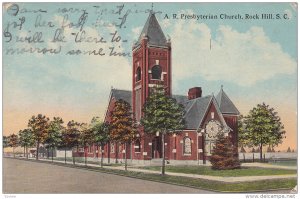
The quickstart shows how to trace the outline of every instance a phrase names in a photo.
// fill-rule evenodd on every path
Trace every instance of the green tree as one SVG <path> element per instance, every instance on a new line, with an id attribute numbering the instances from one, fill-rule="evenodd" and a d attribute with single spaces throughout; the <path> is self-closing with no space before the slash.
<path id="1" fill-rule="evenodd" d="M 24 147 L 24 157 L 25 155 L 25 150 L 26 152 L 26 157 L 28 160 L 28 147 L 32 147 L 35 143 L 35 138 L 33 133 L 31 129 L 23 129 L 25 130 L 20 130 L 19 133 L 19 140 L 20 146 Z"/>
<path id="2" fill-rule="evenodd" d="M 166 95 L 164 88 L 161 86 L 155 86 L 146 101 L 143 107 L 143 115 L 141 119 L 141 123 L 143 126 L 145 132 L 151 135 L 155 135 L 157 132 L 161 134 L 162 144 L 162 175 L 166 174 L 165 173 L 165 135 L 170 134 L 177 134 L 183 130 L 185 126 L 185 123 L 183 118 L 184 114 L 184 109 L 182 105 L 177 103 L 176 100 Z"/>
<path id="3" fill-rule="evenodd" d="M 11 146 L 13 149 L 13 155 L 15 159 L 15 148 L 19 146 L 19 140 L 18 135 L 14 134 L 11 134 L 8 139 L 9 140 L 8 144 L 10 148 Z"/>
<path id="4" fill-rule="evenodd" d="M 108 123 L 104 123 L 100 121 L 99 117 L 94 117 L 91 122 L 91 126 L 93 133 L 93 139 L 96 144 L 101 147 L 100 152 L 101 150 L 101 167 L 103 167 L 103 153 L 105 144 L 106 144 L 109 142 L 110 138 L 109 129 L 109 125 Z"/>
<path id="5" fill-rule="evenodd" d="M 73 121 L 69 121 L 67 125 L 66 132 L 65 130 L 63 136 L 63 140 L 65 143 L 66 148 L 65 149 L 65 163 L 66 161 L 66 149 L 67 147 L 72 149 L 73 152 L 73 148 L 76 147 L 78 148 L 80 139 L 81 128 L 81 124 L 72 120 Z M 75 164 L 75 160 L 74 153 L 72 153 L 73 160 L 73 164 Z"/>
<path id="6" fill-rule="evenodd" d="M 92 128 L 91 128 L 85 123 L 84 123 L 80 125 L 80 138 L 79 136 L 80 145 L 84 147 L 84 151 L 85 165 L 87 165 L 87 147 L 91 146 L 93 143 L 93 132 Z"/>
<path id="7" fill-rule="evenodd" d="M 10 147 L 9 146 L 9 136 L 3 136 L 3 151 L 4 153 L 4 148 Z"/>
<path id="8" fill-rule="evenodd" d="M 131 107 L 129 103 L 121 99 L 117 101 L 116 101 L 113 109 L 111 112 L 110 132 L 110 136 L 112 140 L 117 141 L 115 142 L 124 144 L 125 148 L 125 170 L 127 170 L 127 147 L 135 138 L 138 132 L 135 124 L 131 110 Z"/>
<path id="9" fill-rule="evenodd" d="M 259 104 L 251 110 L 250 109 L 249 115 L 245 117 L 245 130 L 239 133 L 240 139 L 248 145 L 251 146 L 259 146 L 260 158 L 262 162 L 262 152 L 263 146 L 270 145 L 277 145 L 282 142 L 282 139 L 285 138 L 284 133 L 285 135 L 284 127 L 280 120 L 278 113 L 274 111 L 275 110 L 264 103 L 261 104 Z"/>
<path id="10" fill-rule="evenodd" d="M 36 140 L 36 160 L 38 160 L 39 150 L 40 144 L 44 143 L 44 142 L 47 137 L 49 121 L 49 118 L 41 114 L 36 115 L 38 116 L 32 116 L 28 123 L 28 126 L 34 135 L 34 136 Z"/>
<path id="11" fill-rule="evenodd" d="M 48 133 L 47 137 L 45 141 L 45 144 L 47 144 L 47 148 L 50 149 L 51 149 L 52 153 L 51 155 L 52 157 L 52 163 L 53 161 L 53 157 L 54 149 L 59 146 L 62 141 L 62 134 L 64 130 L 63 123 L 64 123 L 62 118 L 58 117 L 54 117 L 52 121 L 50 121 L 48 129 Z"/>
<path id="12" fill-rule="evenodd" d="M 240 168 L 240 163 L 239 161 L 237 152 L 234 148 L 232 143 L 228 137 L 224 137 L 223 133 L 219 133 L 217 137 L 216 143 L 211 156 L 210 161 L 212 165 L 212 169 L 221 170 L 235 169 Z"/>

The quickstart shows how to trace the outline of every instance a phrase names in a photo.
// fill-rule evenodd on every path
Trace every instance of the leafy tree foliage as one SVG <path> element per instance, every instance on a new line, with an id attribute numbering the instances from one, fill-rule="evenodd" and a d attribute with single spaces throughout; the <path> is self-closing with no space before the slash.
<path id="1" fill-rule="evenodd" d="M 9 136 L 3 136 L 3 148 L 5 148 L 9 147 Z M 4 150 L 3 149 L 3 151 L 4 151 Z"/>
<path id="2" fill-rule="evenodd" d="M 131 107 L 129 103 L 121 99 L 117 101 L 116 101 L 113 109 L 111 112 L 110 133 L 110 138 L 116 142 L 123 143 L 125 146 L 125 170 L 127 170 L 127 145 L 136 138 L 137 133 L 138 133 L 133 116 L 131 111 Z"/>
<path id="3" fill-rule="evenodd" d="M 31 129 L 23 129 L 25 130 L 20 130 L 19 133 L 19 140 L 20 146 L 24 147 L 24 148 L 26 151 L 26 156 L 28 160 L 28 147 L 32 147 L 35 143 L 35 138 L 33 133 Z"/>
<path id="4" fill-rule="evenodd" d="M 282 139 L 285 138 L 284 133 L 285 135 L 284 127 L 280 120 L 280 118 L 275 110 L 264 103 L 259 104 L 251 110 L 250 109 L 249 115 L 244 118 L 244 126 L 243 130 L 239 132 L 240 141 L 250 146 L 258 146 L 260 154 L 260 160 L 262 160 L 262 152 L 263 146 L 270 145 L 274 146 L 282 143 Z"/>
<path id="5" fill-rule="evenodd" d="M 232 143 L 228 137 L 224 137 L 223 133 L 219 133 L 217 137 L 216 144 L 213 150 L 210 161 L 212 165 L 212 169 L 221 170 L 235 169 L 240 168 L 240 163 L 238 158 L 238 154 L 236 150 L 235 151 Z"/>
<path id="6" fill-rule="evenodd" d="M 94 140 L 93 139 L 93 132 L 91 128 L 89 128 L 89 126 L 85 123 L 84 123 L 80 125 L 80 135 L 79 139 L 80 145 L 84 147 L 85 164 L 86 166 L 87 162 L 87 147 L 91 146 L 92 145 Z"/>
<path id="7" fill-rule="evenodd" d="M 101 146 L 101 167 L 103 167 L 103 149 L 105 145 L 106 144 L 108 143 L 110 139 L 109 129 L 109 125 L 108 123 L 104 123 L 98 118 L 100 117 L 93 117 L 91 121 L 91 126 L 93 133 L 93 137 L 94 143 L 95 143 L 99 146 Z"/>
<path id="8" fill-rule="evenodd" d="M 14 152 L 16 147 L 20 146 L 19 145 L 19 140 L 18 135 L 14 134 L 11 134 L 8 139 L 9 140 L 8 144 L 10 148 L 11 146 L 13 149 L 13 154 L 15 158 L 15 152 Z"/>
<path id="9" fill-rule="evenodd" d="M 52 121 L 50 121 L 48 129 L 48 133 L 47 137 L 45 141 L 45 145 L 46 143 L 47 145 L 48 150 L 50 147 L 52 151 L 52 160 L 53 162 L 53 157 L 54 149 L 60 145 L 62 141 L 62 134 L 65 128 L 64 129 L 63 123 L 64 123 L 62 118 L 58 117 L 54 117 Z"/>
<path id="10" fill-rule="evenodd" d="M 149 134 L 154 135 L 158 132 L 161 134 L 162 142 L 162 155 L 163 159 L 162 164 L 162 175 L 166 174 L 165 173 L 165 153 L 164 138 L 166 134 L 172 134 L 182 132 L 180 131 L 184 129 L 185 123 L 183 118 L 184 114 L 184 109 L 182 105 L 177 103 L 176 100 L 166 95 L 164 88 L 161 86 L 156 86 L 158 87 L 153 87 L 153 89 L 145 103 L 143 109 L 143 116 L 141 119 L 141 123 L 144 127 L 144 131 Z"/>
<path id="11" fill-rule="evenodd" d="M 67 123 L 67 127 L 65 131 L 63 132 L 63 136 L 62 136 L 65 147 L 65 162 L 66 160 L 66 148 L 69 148 L 73 149 L 73 147 L 78 147 L 80 143 L 79 140 L 81 131 L 81 124 L 72 120 Z M 73 157 L 73 163 L 75 164 L 74 154 Z"/>
<path id="12" fill-rule="evenodd" d="M 44 143 L 47 137 L 49 122 L 49 118 L 41 114 L 36 115 L 38 116 L 32 116 L 28 123 L 28 126 L 33 133 L 36 140 L 36 148 L 37 146 L 36 154 L 36 158 L 38 161 L 39 148 L 41 143 Z"/>

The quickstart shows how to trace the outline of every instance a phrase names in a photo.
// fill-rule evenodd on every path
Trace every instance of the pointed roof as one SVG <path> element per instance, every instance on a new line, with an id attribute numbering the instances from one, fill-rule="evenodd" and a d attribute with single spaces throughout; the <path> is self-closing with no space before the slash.
<path id="1" fill-rule="evenodd" d="M 127 102 L 131 105 L 132 105 L 132 93 L 131 91 L 116 89 L 112 89 L 111 92 L 111 97 L 114 98 L 115 98 L 115 100 L 123 99 L 123 100 Z"/>
<path id="2" fill-rule="evenodd" d="M 210 96 L 207 96 L 190 100 L 184 105 L 185 109 L 185 113 L 184 117 L 187 129 L 197 129 L 199 126 L 199 122 L 201 123 L 203 119 L 205 116 L 206 110 L 207 110 L 212 99 L 212 96 L 208 95 Z"/>
<path id="3" fill-rule="evenodd" d="M 148 38 L 148 43 L 151 45 L 163 46 L 167 46 L 167 40 L 156 18 L 154 12 L 150 11 L 149 17 L 148 18 L 146 22 L 140 35 L 137 43 L 139 43 L 144 36 L 147 36 Z"/>
<path id="4" fill-rule="evenodd" d="M 221 90 L 220 91 L 216 97 L 216 99 L 220 109 L 223 114 L 231 114 L 238 115 L 240 114 L 238 110 L 233 103 L 229 98 L 225 92 L 224 93 L 223 86 L 221 86 Z"/>
<path id="5" fill-rule="evenodd" d="M 172 97 L 176 99 L 176 101 L 184 106 L 185 112 L 184 118 L 186 123 L 186 129 L 198 129 L 201 125 L 210 106 L 212 104 L 214 105 L 222 123 L 226 128 L 231 129 L 227 125 L 224 119 L 222 114 L 234 114 L 238 116 L 239 112 L 232 102 L 225 93 L 222 88 L 216 98 L 214 95 L 210 95 L 189 100 L 187 96 L 181 95 L 172 95 Z M 117 100 L 122 99 L 126 101 L 132 105 L 132 92 L 126 90 L 112 89 L 110 99 L 113 98 Z"/>

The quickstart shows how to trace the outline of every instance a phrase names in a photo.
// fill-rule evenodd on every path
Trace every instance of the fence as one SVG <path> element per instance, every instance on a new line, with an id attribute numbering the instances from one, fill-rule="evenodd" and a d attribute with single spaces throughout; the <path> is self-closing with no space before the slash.
<path id="1" fill-rule="evenodd" d="M 283 160 L 296 160 L 298 155 L 297 153 L 278 152 L 277 152 L 273 153 L 263 153 L 263 160 L 266 162 L 270 161 Z M 260 153 L 239 153 L 239 157 L 240 161 L 248 162 L 255 161 L 259 161 L 260 159 Z"/>

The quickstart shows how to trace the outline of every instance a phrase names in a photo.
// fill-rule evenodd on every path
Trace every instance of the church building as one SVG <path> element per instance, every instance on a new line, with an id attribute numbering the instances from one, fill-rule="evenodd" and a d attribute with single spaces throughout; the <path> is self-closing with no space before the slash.
<path id="1" fill-rule="evenodd" d="M 122 99 L 130 103 L 137 122 L 142 118 L 142 108 L 150 92 L 151 88 L 158 84 L 163 85 L 166 91 L 166 94 L 176 99 L 176 101 L 184 106 L 185 110 L 184 118 L 186 123 L 186 127 L 180 134 L 167 136 L 165 138 L 165 154 L 167 163 L 173 164 L 205 164 L 209 159 L 216 140 L 216 136 L 218 132 L 222 132 L 231 139 L 233 146 L 237 151 L 238 131 L 237 122 L 239 111 L 224 91 L 222 86 L 217 96 L 212 95 L 202 96 L 202 87 L 197 87 L 191 88 L 187 91 L 187 95 L 174 95 L 172 92 L 172 49 L 170 39 L 166 38 L 153 12 L 150 12 L 149 16 L 136 43 L 132 46 L 132 91 L 124 90 L 112 89 L 110 95 L 106 115 L 104 120 L 110 122 L 110 112 L 114 108 L 114 104 L 117 100 Z M 154 163 L 162 158 L 162 152 L 161 135 L 149 135 L 140 131 L 140 138 L 129 146 L 127 150 L 124 150 L 124 146 L 120 144 L 111 142 L 106 145 L 103 150 L 103 154 L 106 161 L 114 162 L 115 160 L 122 161 L 125 152 L 127 153 L 128 161 L 134 164 L 150 164 Z"/>

